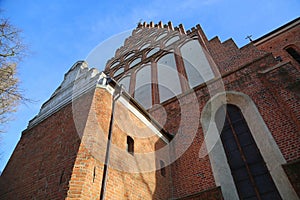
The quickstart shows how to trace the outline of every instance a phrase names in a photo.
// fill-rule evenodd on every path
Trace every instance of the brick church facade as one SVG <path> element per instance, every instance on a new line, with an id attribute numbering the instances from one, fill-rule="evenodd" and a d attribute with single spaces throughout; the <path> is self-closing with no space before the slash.
<path id="1" fill-rule="evenodd" d="M 216 37 L 208 40 L 199 24 L 187 32 L 183 26 L 173 27 L 172 23 L 140 24 L 124 42 L 123 46 L 116 50 L 115 56 L 108 61 L 103 72 L 88 67 L 87 63 L 83 61 L 76 62 L 65 75 L 63 82 L 42 106 L 38 115 L 30 121 L 0 178 L 0 199 L 101 199 L 138 199 L 176 199 L 181 200 L 204 199 L 299 199 L 300 195 L 299 167 L 300 163 L 300 17 L 290 22 L 240 48 L 230 39 L 222 42 Z"/>

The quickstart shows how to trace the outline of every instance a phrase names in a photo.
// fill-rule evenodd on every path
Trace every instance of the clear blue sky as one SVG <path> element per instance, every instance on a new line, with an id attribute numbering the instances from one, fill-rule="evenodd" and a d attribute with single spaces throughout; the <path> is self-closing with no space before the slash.
<path id="1" fill-rule="evenodd" d="M 30 0 L 0 0 L 0 8 L 5 11 L 1 14 L 11 19 L 12 24 L 23 30 L 24 42 L 28 44 L 31 53 L 19 66 L 19 75 L 21 82 L 20 86 L 24 91 L 26 97 L 38 101 L 36 103 L 20 106 L 17 113 L 13 115 L 14 120 L 6 125 L 6 133 L 0 136 L 0 172 L 4 168 L 29 120 L 37 114 L 42 103 L 46 101 L 63 80 L 63 76 L 76 61 L 85 59 L 91 50 L 103 41 L 116 34 L 133 29 L 140 20 L 148 22 L 152 21 L 156 23 L 160 21 L 167 22 L 172 20 L 174 27 L 181 23 L 188 29 L 198 24 L 202 26 L 209 39 L 218 36 L 223 41 L 233 37 L 239 47 L 247 44 L 246 35 L 252 35 L 255 39 L 299 16 L 300 12 L 300 0 L 254 0 L 250 1 L 232 0 L 163 0 L 139 1 L 125 0 L 121 1 L 111 0 L 93 0 L 89 1 L 85 0 L 70 1 L 64 0 L 38 1 Z M 99 63 L 98 68 L 102 70 L 104 64 Z"/>

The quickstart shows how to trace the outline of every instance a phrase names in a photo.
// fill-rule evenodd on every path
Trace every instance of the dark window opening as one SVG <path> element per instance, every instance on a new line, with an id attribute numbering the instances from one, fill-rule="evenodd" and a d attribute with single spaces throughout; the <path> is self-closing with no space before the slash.
<path id="1" fill-rule="evenodd" d="M 234 182 L 240 199 L 281 199 L 280 195 L 276 187 L 260 152 L 240 109 L 233 105 L 223 105 L 217 112 L 215 118 L 218 130 L 221 132 L 221 139 Z"/>
<path id="2" fill-rule="evenodd" d="M 282 62 L 282 60 L 281 56 L 277 56 L 276 58 L 275 56 L 275 60 L 279 62 Z"/>
<path id="3" fill-rule="evenodd" d="M 133 138 L 132 138 L 129 136 L 127 136 L 127 152 L 133 155 L 134 153 L 134 142 Z"/>
<path id="4" fill-rule="evenodd" d="M 95 182 L 96 174 L 96 167 L 94 167 L 93 174 L 93 184 Z"/>
<path id="5" fill-rule="evenodd" d="M 160 171 L 161 175 L 165 177 L 166 175 L 165 163 L 161 160 L 160 161 L 160 167 L 161 167 Z"/>
<path id="6" fill-rule="evenodd" d="M 291 55 L 289 56 L 292 56 L 300 65 L 300 55 L 299 54 L 294 48 L 290 47 L 285 50 Z"/>
<path id="7" fill-rule="evenodd" d="M 61 174 L 59 184 L 61 184 L 65 181 L 64 180 L 65 169 L 63 169 Z"/>

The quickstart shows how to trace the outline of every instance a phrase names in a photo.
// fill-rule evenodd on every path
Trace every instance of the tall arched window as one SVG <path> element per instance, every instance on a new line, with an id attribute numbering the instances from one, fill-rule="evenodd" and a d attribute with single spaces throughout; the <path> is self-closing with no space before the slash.
<path id="1" fill-rule="evenodd" d="M 228 104 L 227 106 L 222 106 L 216 113 L 215 119 L 218 130 L 221 132 L 221 139 L 234 182 L 239 195 L 240 199 L 281 199 L 280 195 L 275 185 L 262 156 L 256 144 L 248 126 L 239 108 L 233 105 Z"/>
<path id="2" fill-rule="evenodd" d="M 128 75 L 124 77 L 118 81 L 120 85 L 121 84 L 122 84 L 127 92 L 129 92 L 130 80 L 130 75 Z"/>
<path id="3" fill-rule="evenodd" d="M 169 54 L 165 55 L 159 59 L 157 63 L 158 79 L 158 83 L 160 102 L 161 102 L 165 101 L 181 93 L 182 91 L 180 83 L 179 75 L 177 69 L 174 54 L 172 53 L 173 54 Z"/>
<path id="4" fill-rule="evenodd" d="M 151 107 L 152 105 L 152 91 L 151 72 L 151 65 L 146 65 L 139 70 L 136 75 L 136 82 L 135 86 L 134 97 L 143 107 L 147 109 Z"/>
<path id="5" fill-rule="evenodd" d="M 184 44 L 180 49 L 185 68 L 185 69 L 190 87 L 192 88 L 200 84 L 213 78 L 214 76 L 208 61 L 204 52 L 201 46 L 197 40 L 193 40 Z"/>

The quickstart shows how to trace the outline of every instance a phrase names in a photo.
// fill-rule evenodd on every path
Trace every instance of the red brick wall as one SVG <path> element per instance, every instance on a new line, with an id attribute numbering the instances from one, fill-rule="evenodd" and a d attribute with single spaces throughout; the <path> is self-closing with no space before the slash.
<path id="1" fill-rule="evenodd" d="M 170 195 L 169 191 L 170 173 L 170 169 L 166 166 L 166 175 L 162 177 L 160 170 L 147 172 L 141 171 L 136 171 L 130 174 L 130 167 L 140 166 L 143 171 L 143 162 L 136 157 L 140 153 L 154 152 L 158 149 L 166 145 L 165 143 L 160 140 L 158 136 L 153 135 L 152 131 L 133 114 L 126 109 L 120 102 L 117 102 L 115 109 L 115 118 L 112 136 L 112 145 L 110 157 L 110 163 L 108 169 L 108 176 L 105 194 L 106 199 L 168 199 Z M 111 95 L 104 89 L 97 88 L 95 92 L 91 109 L 88 115 L 88 120 L 84 132 L 83 139 L 75 163 L 70 183 L 70 187 L 67 199 L 99 199 L 103 172 L 103 164 L 106 146 L 106 141 L 103 137 L 107 138 L 111 108 Z M 130 135 L 134 140 L 134 155 L 130 155 L 126 150 L 126 145 L 127 135 Z M 138 133 L 142 136 L 147 132 L 153 136 L 145 138 L 133 136 L 132 133 Z M 154 163 L 158 161 L 154 158 L 144 162 L 150 162 Z M 126 128 L 130 128 L 131 133 L 126 132 Z M 143 133 L 139 133 L 139 130 L 143 130 Z M 97 128 L 101 132 L 96 132 Z"/>
<path id="2" fill-rule="evenodd" d="M 181 98 L 180 103 L 176 100 L 167 102 L 163 105 L 167 115 L 166 122 L 164 128 L 171 133 L 176 134 L 176 140 L 173 145 L 173 150 L 171 153 L 171 157 L 179 158 L 171 165 L 172 173 L 172 197 L 177 198 L 212 188 L 216 187 L 209 161 L 208 156 L 199 159 L 199 152 L 200 146 L 204 140 L 202 131 L 199 122 L 199 112 L 193 112 L 193 108 L 192 103 L 187 103 L 191 97 L 188 95 Z M 151 110 L 151 114 L 159 121 L 163 121 L 166 116 L 162 110 L 163 108 Z M 181 152 L 187 144 L 193 135 L 193 131 L 197 131 L 195 137 L 187 150 L 180 156 Z M 195 120 L 198 125 L 198 131 L 193 129 L 196 128 L 190 124 L 195 124 Z"/>
<path id="3" fill-rule="evenodd" d="M 68 188 L 68 182 L 71 176 L 74 162 L 77 155 L 78 148 L 80 143 L 80 139 L 74 124 L 72 114 L 72 106 L 68 105 L 31 129 L 24 131 L 20 140 L 4 171 L 0 179 L 0 199 L 65 199 Z"/>
<path id="4" fill-rule="evenodd" d="M 280 66 L 275 70 L 266 70 L 274 67 L 278 64 L 271 54 L 256 51 L 254 45 L 250 44 L 239 51 L 240 56 L 227 68 L 225 64 L 230 62 L 225 59 L 233 56 L 231 60 L 235 60 L 234 53 L 232 50 L 232 55 L 227 51 L 221 61 L 222 53 L 227 47 L 220 47 L 221 51 L 211 57 L 216 58 L 223 77 L 223 81 L 226 91 L 237 91 L 247 94 L 253 100 L 275 140 L 287 162 L 300 158 L 300 146 L 299 127 L 296 122 L 299 118 L 300 111 L 299 106 L 299 91 L 297 92 L 295 88 L 290 90 L 287 88 L 294 86 L 292 83 L 300 78 L 299 71 L 293 66 L 289 64 Z M 199 159 L 199 151 L 204 139 L 201 124 L 195 138 L 189 149 L 175 162 L 172 164 L 173 198 L 182 198 L 190 194 L 198 193 L 216 186 L 213 176 L 208 156 Z M 179 123 L 182 118 L 182 109 L 177 100 L 173 99 L 163 104 L 167 114 L 167 121 L 164 128 L 171 133 L 175 133 L 180 129 L 187 134 L 191 131 L 185 126 L 179 128 Z M 203 107 L 210 97 L 207 89 L 204 85 L 194 89 L 198 99 L 200 112 L 202 111 Z M 150 112 L 154 116 L 160 121 L 165 117 L 165 113 L 155 109 Z M 285 78 L 289 81 L 285 81 L 278 73 L 280 69 L 288 72 Z M 212 49 L 223 44 L 216 42 L 215 46 L 209 47 Z M 180 148 L 180 143 L 173 148 Z M 235 49 L 234 45 L 228 45 Z M 232 42 L 228 40 L 227 45 Z M 251 59 L 246 58 L 248 54 Z M 273 91 L 277 91 L 276 95 Z M 191 116 L 191 118 L 198 116 Z M 271 81 L 272 83 L 266 84 Z"/>
<path id="5" fill-rule="evenodd" d="M 289 63 L 283 64 L 277 68 L 262 74 L 260 78 L 262 82 L 266 87 L 270 97 L 267 100 L 265 97 L 265 101 L 268 106 L 264 108 L 265 112 L 268 112 L 268 116 L 266 117 L 269 122 L 269 127 L 281 150 L 288 163 L 292 161 L 300 158 L 300 139 L 299 135 L 300 127 L 300 82 L 299 83 L 300 72 L 293 66 Z M 271 108 L 273 109 L 266 109 Z"/>
<path id="6" fill-rule="evenodd" d="M 293 28 L 287 30 L 280 34 L 270 38 L 264 42 L 260 43 L 258 43 L 259 41 L 255 42 L 257 43 L 256 45 L 258 49 L 268 52 L 272 52 L 273 56 L 275 57 L 279 56 L 282 58 L 283 62 L 287 61 L 291 61 L 293 65 L 297 67 L 299 71 L 300 69 L 300 64 L 295 61 L 287 52 L 285 49 L 286 47 L 291 46 L 299 53 L 300 53 L 300 25 L 298 24 L 297 26 L 291 27 Z"/>
<path id="7" fill-rule="evenodd" d="M 103 164 L 106 142 L 103 138 L 107 138 L 111 109 L 111 95 L 103 89 L 98 88 L 95 93 L 91 92 L 85 95 L 73 104 L 69 104 L 36 126 L 25 131 L 0 179 L 0 199 L 46 199 L 95 199 L 99 198 L 103 169 Z M 292 43 L 299 47 L 299 27 L 281 35 L 260 46 L 260 50 L 249 44 L 239 50 L 231 39 L 222 43 L 217 38 L 203 41 L 221 73 L 226 91 L 237 91 L 247 94 L 254 102 L 283 155 L 287 162 L 297 161 L 300 157 L 299 121 L 300 117 L 299 84 L 299 66 L 293 60 L 289 60 L 282 47 Z M 204 141 L 203 131 L 199 120 L 195 137 L 188 149 L 180 157 L 180 150 L 196 128 L 188 125 L 200 119 L 199 114 L 210 97 L 207 87 L 201 85 L 194 89 L 199 105 L 199 112 L 189 112 L 193 107 L 190 101 L 192 93 L 186 93 L 180 97 L 181 104 L 176 97 L 163 103 L 161 108 L 152 109 L 150 113 L 160 122 L 164 122 L 164 128 L 174 135 L 178 132 L 182 133 L 181 138 L 170 147 L 170 156 L 178 158 L 174 163 L 166 167 L 166 177 L 162 176 L 159 170 L 140 173 L 130 173 L 125 169 L 113 167 L 108 167 L 108 177 L 106 195 L 108 199 L 204 199 L 208 196 L 213 199 L 223 199 L 219 189 L 216 185 L 208 156 L 200 158 L 199 153 L 200 148 Z M 135 141 L 135 153 L 141 153 L 152 152 L 166 145 L 156 136 L 141 138 L 137 136 L 145 133 L 141 130 L 148 131 L 140 120 L 118 103 L 116 109 L 118 118 L 114 126 L 112 144 L 122 152 L 126 152 L 126 135 L 138 134 L 132 136 Z M 111 166 L 120 166 L 128 160 L 134 167 L 137 163 L 134 156 L 113 151 L 111 155 L 119 159 L 111 160 Z M 274 60 L 274 56 L 268 52 L 271 48 L 275 56 L 280 55 L 290 63 L 279 63 Z M 82 142 L 79 136 L 83 136 Z"/>
<path id="8" fill-rule="evenodd" d="M 242 48 L 238 48 L 232 39 L 230 39 L 222 43 L 221 44 L 220 40 L 216 37 L 206 43 L 208 50 L 219 70 L 220 74 L 224 74 L 231 71 L 238 69 L 240 67 L 250 63 L 268 53 L 261 51 L 256 48 L 250 43 Z"/>
<path id="9" fill-rule="evenodd" d="M 66 106 L 31 129 L 24 131 L 22 137 L 1 177 L 1 190 L 0 195 L 1 199 L 79 199 L 98 199 L 100 194 L 100 188 L 102 179 L 103 165 L 106 143 L 103 137 L 107 137 L 111 108 L 111 96 L 105 89 L 96 89 L 95 94 L 93 91 L 83 96 L 72 104 Z M 169 191 L 170 175 L 170 168 L 166 167 L 166 175 L 162 176 L 159 170 L 155 171 L 130 173 L 114 167 L 109 167 L 106 194 L 106 199 L 168 199 L 170 195 Z M 152 133 L 152 137 L 144 138 L 133 137 L 135 140 L 135 154 L 148 152 L 152 152 L 166 145 L 157 136 Z M 128 111 L 119 103 L 117 103 L 116 110 L 116 115 L 121 116 L 127 112 L 128 120 L 127 125 L 134 128 L 130 129 L 134 132 L 136 127 L 143 127 L 145 132 L 153 132 L 134 115 Z M 116 121 L 113 131 L 112 144 L 126 152 L 126 140 L 127 134 L 116 119 Z M 112 152 L 111 156 L 120 160 L 111 160 L 110 164 L 115 166 L 128 162 L 127 158 L 120 158 Z M 101 138 L 96 129 L 99 128 L 99 122 L 104 134 Z M 142 161 L 136 160 L 133 164 L 140 166 Z M 127 157 L 131 157 L 131 161 L 135 161 L 135 157 L 127 153 Z M 158 161 L 154 160 L 148 160 L 154 163 Z"/>

